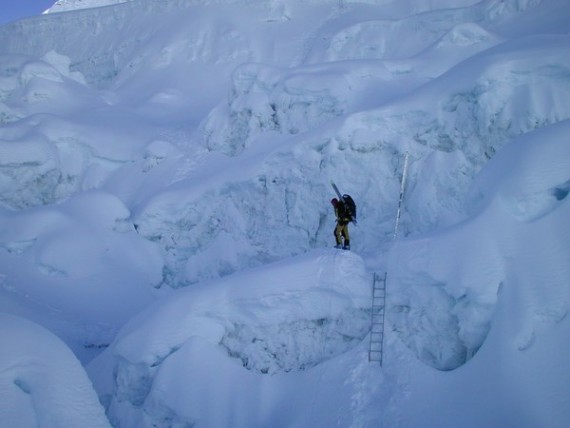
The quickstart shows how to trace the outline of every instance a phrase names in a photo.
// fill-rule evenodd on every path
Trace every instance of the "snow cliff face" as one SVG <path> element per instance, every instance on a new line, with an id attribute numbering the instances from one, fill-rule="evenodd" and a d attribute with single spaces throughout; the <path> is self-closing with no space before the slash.
<path id="1" fill-rule="evenodd" d="M 354 231 L 355 250 L 372 251 L 391 236 L 404 152 L 410 152 L 409 188 L 402 223 L 403 235 L 427 232 L 465 217 L 463 196 L 482 165 L 509 139 L 569 117 L 567 35 L 534 36 L 530 30 L 527 39 L 502 42 L 507 36 L 499 29 L 538 7 L 534 2 L 468 2 L 455 9 L 428 9 L 416 14 L 378 5 L 352 5 L 346 10 L 317 1 L 302 8 L 297 2 L 158 3 L 140 0 L 106 8 L 38 18 L 33 28 L 24 22 L 1 28 L 5 51 L 24 52 L 32 56 L 3 54 L 2 116 L 1 204 L 16 210 L 56 203 L 93 188 L 109 192 L 124 202 L 139 235 L 160 249 L 164 260 L 161 284 L 177 287 L 217 277 L 329 244 L 332 226 L 328 182 L 333 179 L 358 200 L 361 228 Z M 282 34 L 298 34 L 302 28 L 309 38 L 284 38 Z M 173 24 L 161 30 L 163 20 Z"/>
<path id="2" fill-rule="evenodd" d="M 568 57 L 570 8 L 563 0 L 405 1 L 228 1 L 136 0 L 99 8 L 104 2 L 57 2 L 52 11 L 68 10 L 0 27 L 0 224 L 0 309 L 36 320 L 59 334 L 85 362 L 108 347 L 88 368 L 114 425 L 134 426 L 224 424 L 231 416 L 238 426 L 286 426 L 350 424 L 366 427 L 366 410 L 390 427 L 401 419 L 392 400 L 405 399 L 406 388 L 393 372 L 385 377 L 392 387 L 379 394 L 363 369 L 368 319 L 370 269 L 388 269 L 390 344 L 401 361 L 417 360 L 439 370 L 453 370 L 485 350 L 487 336 L 498 337 L 493 327 L 502 295 L 519 296 L 526 309 L 518 317 L 525 322 L 511 343 L 518 352 L 533 348 L 536 337 L 549 326 L 563 326 L 568 309 L 565 267 L 550 271 L 548 260 L 561 267 L 568 253 L 561 227 L 570 189 L 564 136 L 570 116 L 570 61 Z M 360 256 L 321 249 L 333 245 L 332 180 L 357 200 L 359 224 L 351 227 L 353 249 Z M 405 154 L 410 156 L 399 243 L 391 243 Z M 303 382 L 324 383 L 339 394 L 297 394 Z M 541 251 L 540 263 L 523 250 L 529 242 Z M 380 412 L 372 401 L 380 397 L 388 401 Z M 511 329 L 502 308 L 500 328 Z M 543 294 L 535 285 L 545 281 L 549 290 Z M 520 296 L 509 291 L 521 283 Z M 218 379 L 219 370 L 231 381 Z"/>
<path id="3" fill-rule="evenodd" d="M 329 179 L 342 183 L 343 191 L 354 194 L 361 208 L 363 229 L 371 232 L 354 240 L 363 251 L 390 237 L 404 152 L 411 152 L 408 200 L 402 223 L 404 234 L 429 231 L 464 217 L 462 197 L 477 171 L 510 138 L 568 117 L 568 61 L 562 53 L 567 37 L 534 38 L 490 48 L 501 42 L 500 26 L 537 6 L 533 3 L 508 2 L 500 8 L 493 2 L 484 2 L 453 9 L 381 20 L 384 8 L 353 5 L 345 14 L 320 2 L 311 3 L 303 16 L 296 2 L 206 4 L 160 3 L 140 1 L 92 12 L 84 11 L 41 20 L 40 31 L 60 33 L 54 49 L 72 58 L 58 57 L 59 69 L 45 72 L 54 62 L 20 69 L 7 64 L 10 76 L 3 106 L 5 124 L 25 115 L 44 112 L 78 99 L 90 105 L 78 122 L 63 110 L 57 118 L 36 117 L 33 136 L 28 134 L 31 125 L 14 124 L 7 139 L 27 139 L 36 152 L 33 159 L 5 159 L 5 207 L 20 208 L 59 201 L 87 188 L 107 188 L 127 203 L 142 236 L 158 244 L 165 257 L 164 283 L 177 286 L 223 275 L 325 244 L 330 241 L 330 212 L 326 196 Z M 215 152 L 235 157 L 247 151 L 264 151 L 230 179 L 240 184 L 227 185 L 228 175 L 198 193 L 191 190 L 196 179 L 203 183 L 204 172 L 220 165 Z M 178 133 L 153 124 L 155 115 L 178 117 L 184 113 L 190 122 L 202 122 L 197 133 L 178 125 Z M 52 81 L 71 76 L 82 81 L 80 71 L 88 83 L 113 88 L 112 94 Z M 5 48 L 38 53 L 48 49 L 42 38 L 24 48 L 12 34 Z M 297 33 L 308 25 L 312 34 L 308 40 L 284 39 L 276 35 Z M 154 14 L 181 24 L 159 31 Z M 80 21 L 82 46 L 69 43 L 71 32 L 76 32 Z M 212 258 L 227 237 L 233 244 L 218 257 Z M 157 144 L 169 145 L 168 153 L 152 153 Z M 306 16 L 321 15 L 319 25 L 309 24 Z M 173 76 L 168 85 L 150 76 Z M 373 19 L 363 24 L 359 19 L 371 10 Z M 289 19 L 269 20 L 277 10 Z M 124 112 L 127 105 L 136 106 L 137 115 Z M 416 181 L 428 179 L 430 186 L 416 186 Z M 15 34 L 29 32 L 23 24 Z M 484 50 L 475 60 L 465 59 Z M 299 166 L 291 172 L 290 160 Z"/>
<path id="4" fill-rule="evenodd" d="M 200 406 L 200 401 L 173 403 L 161 393 L 162 385 L 169 385 L 173 375 L 182 382 L 180 389 L 195 383 L 195 371 L 204 361 L 195 366 L 186 364 L 187 370 L 178 373 L 179 364 L 197 354 L 207 353 L 211 363 L 217 364 L 218 378 L 238 386 L 234 391 L 218 391 L 217 381 L 207 383 L 200 394 L 206 402 L 241 399 L 247 407 L 263 399 L 255 392 L 247 397 L 238 398 L 243 390 L 269 374 L 269 383 L 282 383 L 282 374 L 304 372 L 344 353 L 358 345 L 367 334 L 369 325 L 369 279 L 360 256 L 333 250 L 320 250 L 291 260 L 229 277 L 224 281 L 185 291 L 139 315 L 123 329 L 115 343 L 89 366 L 99 392 L 108 406 L 111 420 L 118 422 L 128 413 L 132 424 L 142 426 L 162 425 L 171 416 L 182 424 L 191 425 Z M 240 426 L 255 425 L 261 411 L 253 411 L 239 421 Z M 216 424 L 217 414 L 204 415 L 201 423 L 208 425 Z"/>

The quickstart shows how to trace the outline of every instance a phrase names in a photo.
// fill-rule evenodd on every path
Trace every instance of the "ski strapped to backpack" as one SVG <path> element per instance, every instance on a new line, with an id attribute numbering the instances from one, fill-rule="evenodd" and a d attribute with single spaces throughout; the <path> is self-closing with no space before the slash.
<path id="1" fill-rule="evenodd" d="M 356 217 L 356 205 L 353 199 L 350 195 L 346 194 L 341 194 L 338 188 L 335 183 L 331 181 L 331 184 L 337 195 L 339 199 L 339 201 L 343 203 L 346 209 L 351 217 L 354 224 L 357 224 Z"/>

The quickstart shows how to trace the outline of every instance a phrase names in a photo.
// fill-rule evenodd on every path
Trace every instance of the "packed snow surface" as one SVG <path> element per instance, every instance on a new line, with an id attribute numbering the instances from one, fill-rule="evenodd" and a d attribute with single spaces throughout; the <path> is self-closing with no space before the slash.
<path id="1" fill-rule="evenodd" d="M 0 340 L 2 344 L 2 352 L 0 356 L 0 390 L 2 394 L 2 404 L 0 408 L 0 422 L 2 427 L 31 426 L 51 427 L 76 426 L 83 426 L 87 420 L 90 427 L 110 427 L 104 411 L 81 364 L 65 344 L 51 333 L 38 325 L 27 320 L 9 314 L 0 314 Z"/>
<path id="2" fill-rule="evenodd" d="M 570 228 L 566 227 L 570 209 L 570 4 L 564 0 L 342 0 L 58 0 L 44 15 L 0 26 L 0 389 L 0 426 L 25 426 L 208 427 L 380 427 L 457 426 L 566 427 L 570 416 L 570 324 Z M 368 361 L 373 272 L 388 274 L 383 365 Z M 334 250 L 331 180 L 358 202 L 358 224 L 350 224 L 352 252 Z M 402 211 L 397 235 L 394 229 L 398 207 Z"/>

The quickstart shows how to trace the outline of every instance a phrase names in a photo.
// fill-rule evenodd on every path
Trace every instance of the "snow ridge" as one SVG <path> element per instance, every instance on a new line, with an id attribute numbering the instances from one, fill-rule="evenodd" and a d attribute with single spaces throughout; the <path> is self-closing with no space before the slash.
<path id="1" fill-rule="evenodd" d="M 570 187 L 567 140 L 570 116 L 569 7 L 565 0 L 474 0 L 434 2 L 426 0 L 346 2 L 284 0 L 166 1 L 137 0 L 99 7 L 104 3 L 57 2 L 66 11 L 0 26 L 0 311 L 34 321 L 59 336 L 85 365 L 112 426 L 284 426 L 565 426 L 570 406 L 559 406 L 547 397 L 568 397 L 568 273 L 567 216 Z M 372 272 L 388 270 L 386 365 L 380 368 L 365 361 Z M 359 208 L 359 225 L 350 225 L 354 253 L 332 250 L 331 178 L 355 198 Z M 8 376 L 5 385 L 20 409 L 32 408 L 33 384 Z M 391 242 L 405 152 L 410 158 L 399 242 Z M 25 358 L 26 351 L 1 361 L 0 372 Z M 66 412 L 55 405 L 48 410 L 63 419 Z"/>

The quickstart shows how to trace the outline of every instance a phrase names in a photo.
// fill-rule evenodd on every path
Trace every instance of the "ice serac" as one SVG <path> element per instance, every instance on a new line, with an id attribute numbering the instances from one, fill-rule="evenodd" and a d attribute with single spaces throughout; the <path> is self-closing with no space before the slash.
<path id="1" fill-rule="evenodd" d="M 121 419 L 128 413 L 139 420 L 147 418 L 157 423 L 169 415 L 176 420 L 197 420 L 214 422 L 223 416 L 213 411 L 212 406 L 225 407 L 227 402 L 237 400 L 249 410 L 252 403 L 263 399 L 261 385 L 271 388 L 288 388 L 285 373 L 298 377 L 316 367 L 349 351 L 360 344 L 367 333 L 370 320 L 369 305 L 370 281 L 361 258 L 355 254 L 330 249 L 316 251 L 282 262 L 229 276 L 223 280 L 192 289 L 181 290 L 172 298 L 151 307 L 126 325 L 113 345 L 88 366 L 100 395 L 110 402 L 110 411 L 114 418 Z M 173 400 L 168 392 L 175 381 L 181 396 L 195 396 L 198 387 L 201 391 L 199 400 Z M 256 426 L 259 413 L 248 410 L 239 426 Z M 280 408 L 277 400 L 265 412 L 273 416 Z M 226 388 L 228 381 L 233 388 Z"/>
<path id="2" fill-rule="evenodd" d="M 88 189 L 103 188 L 121 199 L 132 212 L 140 234 L 160 248 L 165 261 L 164 284 L 177 287 L 228 274 L 328 244 L 330 237 L 326 185 L 331 178 L 346 184 L 362 205 L 361 228 L 353 231 L 360 250 L 370 251 L 390 238 L 404 152 L 410 152 L 409 190 L 401 224 L 404 235 L 422 233 L 444 227 L 465 218 L 463 198 L 476 173 L 509 139 L 569 117 L 567 34 L 536 35 L 532 27 L 522 42 L 500 35 L 501 23 L 522 19 L 537 8 L 538 2 L 464 2 L 452 9 L 438 9 L 414 1 L 407 12 L 381 4 L 352 4 L 343 13 L 331 2 L 315 1 L 303 6 L 297 1 L 269 2 L 154 2 L 142 0 L 108 7 L 57 14 L 0 29 L 7 50 L 20 52 L 17 62 L 12 54 L 4 56 L 0 117 L 8 126 L 2 133 L 2 148 L 22 145 L 0 164 L 1 204 L 17 209 L 59 202 Z M 150 152 L 158 141 L 172 148 L 158 158 Z M 306 38 L 282 38 L 281 34 L 306 34 Z M 288 19 L 267 19 L 280 10 Z M 415 43 L 401 35 L 413 30 Z M 71 43 L 80 31 L 81 44 Z M 31 37 L 36 43 L 21 43 Z"/>
<path id="3" fill-rule="evenodd" d="M 567 197 L 570 172 L 570 149 L 564 136 L 570 129 L 570 120 L 566 121 L 523 135 L 502 149 L 488 164 L 477 178 L 471 192 L 470 211 L 474 214 L 459 226 L 419 239 L 411 239 L 397 244 L 392 251 L 390 264 L 391 284 L 394 289 L 388 314 L 395 331 L 423 362 L 441 370 L 451 370 L 467 362 L 483 344 L 494 323 L 497 303 L 515 293 L 504 288 L 517 288 L 517 316 L 521 318 L 514 329 L 513 346 L 522 351 L 534 346 L 538 332 L 565 319 L 570 309 L 568 285 L 564 279 L 570 273 L 562 260 L 569 255 L 566 243 L 569 236 L 567 229 L 559 227 L 568 209 Z M 555 269 L 544 268 L 554 263 Z M 454 263 L 448 263 L 453 256 Z"/>
<path id="4" fill-rule="evenodd" d="M 114 425 L 131 427 L 208 425 L 259 426 L 543 426 L 567 428 L 568 415 L 568 276 L 568 155 L 570 4 L 567 0 L 359 0 L 139 0 L 45 15 L 0 26 L 0 309 L 33 320 L 59 335 L 85 363 L 108 347 L 88 368 Z M 366 353 L 371 270 L 388 266 L 387 356 L 383 368 L 368 363 Z M 331 179 L 358 201 L 359 225 L 351 228 L 353 253 L 332 251 Z M 398 241 L 388 262 L 405 152 L 410 159 Z M 101 6 L 103 2 L 67 1 L 61 7 Z M 9 383 L 26 402 L 28 382 Z"/>

